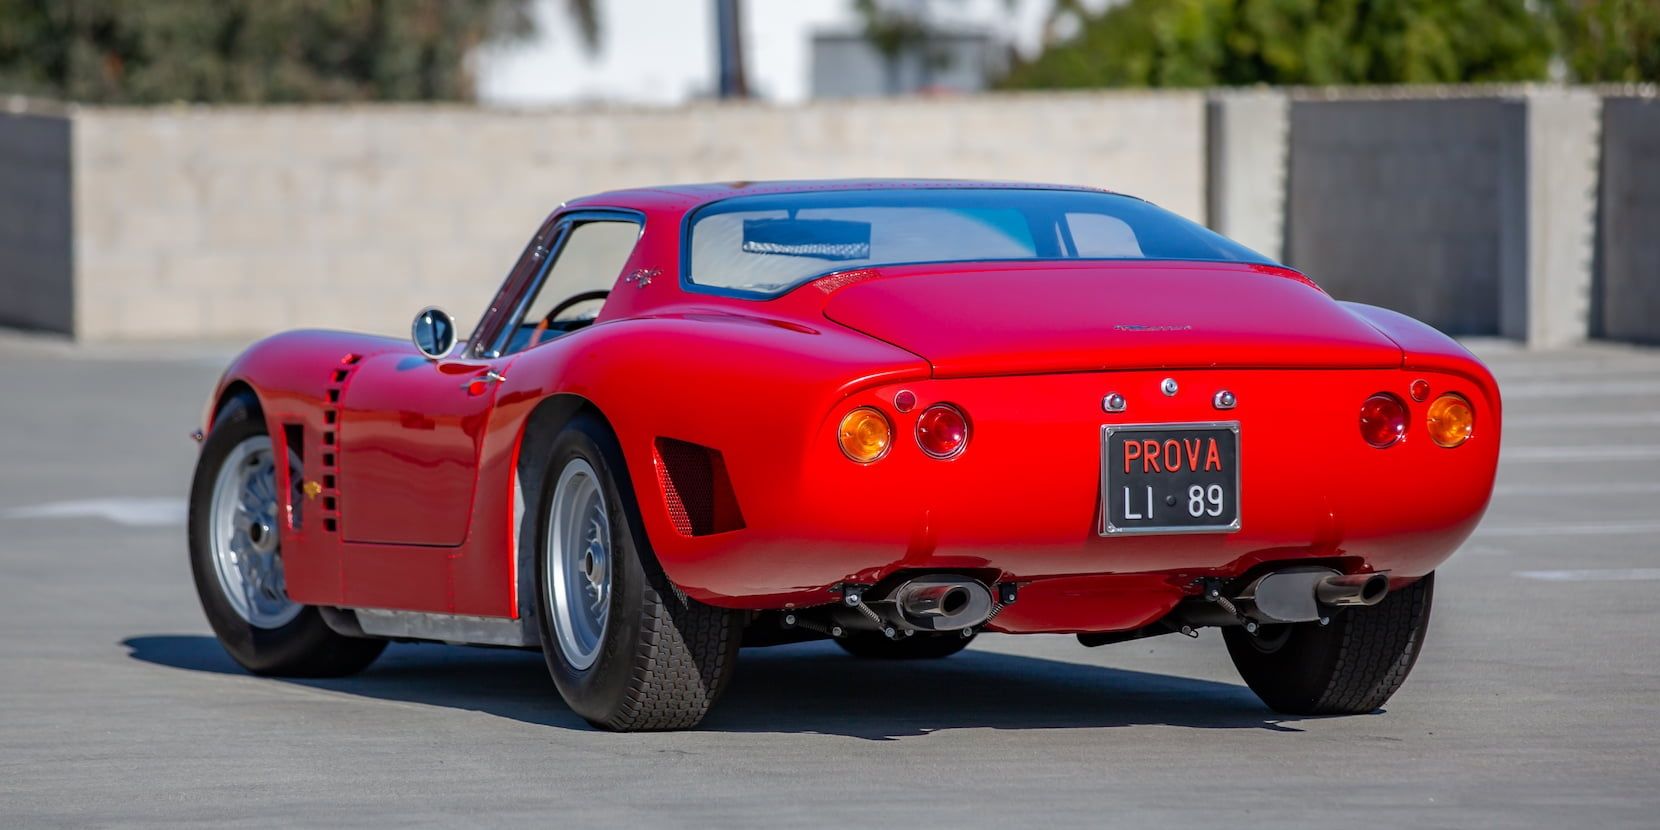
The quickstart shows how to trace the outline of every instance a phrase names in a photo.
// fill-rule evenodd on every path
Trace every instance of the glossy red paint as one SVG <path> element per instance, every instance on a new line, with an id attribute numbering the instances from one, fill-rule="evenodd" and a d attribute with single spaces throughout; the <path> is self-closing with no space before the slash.
<path id="1" fill-rule="evenodd" d="M 509 357 L 462 356 L 430 362 L 401 340 L 313 330 L 280 335 L 252 346 L 227 370 L 215 399 L 244 384 L 259 397 L 274 437 L 299 427 L 306 478 L 324 486 L 282 538 L 289 594 L 304 603 L 506 617 L 519 613 L 514 480 L 521 461 L 542 448 L 522 439 L 537 408 L 578 402 L 598 410 L 619 437 L 647 536 L 670 578 L 699 601 L 758 610 L 827 602 L 842 581 L 870 582 L 909 569 L 963 569 L 1022 584 L 1019 601 L 994 619 L 993 629 L 1013 632 L 1126 630 L 1154 621 L 1194 590 L 1197 576 L 1236 576 L 1265 563 L 1320 560 L 1350 571 L 1389 570 L 1402 582 L 1432 571 L 1470 535 L 1487 506 L 1496 468 L 1501 422 L 1499 390 L 1482 364 L 1445 335 L 1392 311 L 1334 302 L 1300 274 L 1285 269 L 1231 264 L 1116 262 L 919 265 L 835 274 L 767 301 L 697 292 L 678 282 L 682 219 L 690 209 L 725 195 L 794 189 L 972 186 L 929 182 L 840 182 L 702 186 L 618 192 L 576 201 L 550 217 L 493 302 L 474 339 L 494 331 L 532 277 L 531 253 L 571 211 L 613 207 L 643 214 L 645 230 L 596 323 Z M 1235 421 L 1240 425 L 1241 529 L 1227 534 L 1099 536 L 1101 432 L 1103 425 Z M 671 520 L 656 467 L 658 438 L 718 449 L 742 518 L 742 528 L 694 537 Z M 1454 450 L 1434 445 L 1411 387 L 1419 379 L 1472 402 L 1477 433 Z M 839 419 L 855 406 L 875 406 L 892 420 L 898 440 L 885 458 L 865 466 L 848 461 L 835 440 Z M 968 413 L 973 435 L 961 454 L 932 459 L 913 441 L 919 416 L 942 401 Z M 1355 424 L 1361 404 L 1378 391 L 1394 395 L 1407 406 L 1409 429 L 1401 441 L 1381 451 L 1366 444 Z M 1125 412 L 1103 413 L 1101 399 L 1111 391 L 1126 396 Z M 481 395 L 468 387 L 488 370 L 503 376 Z M 1225 389 L 1238 404 L 1219 411 L 1213 398 Z M 1167 377 L 1182 390 L 1172 397 L 1159 390 Z"/>

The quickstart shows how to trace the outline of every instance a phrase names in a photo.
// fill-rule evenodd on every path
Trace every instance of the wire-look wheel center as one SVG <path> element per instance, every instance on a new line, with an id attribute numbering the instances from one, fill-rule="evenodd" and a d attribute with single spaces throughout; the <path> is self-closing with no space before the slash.
<path id="1" fill-rule="evenodd" d="M 304 607 L 290 600 L 286 591 L 277 527 L 279 506 L 278 481 L 272 444 L 268 435 L 254 435 L 240 442 L 228 453 L 217 473 L 209 513 L 212 558 L 222 594 L 238 616 L 256 628 L 277 629 L 293 620 Z M 300 477 L 300 460 L 291 452 L 289 458 L 289 480 L 296 483 Z"/>

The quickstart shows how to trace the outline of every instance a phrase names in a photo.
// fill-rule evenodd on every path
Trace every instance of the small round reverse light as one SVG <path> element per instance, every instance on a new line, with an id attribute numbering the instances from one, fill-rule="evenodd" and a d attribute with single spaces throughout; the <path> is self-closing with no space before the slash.
<path id="1" fill-rule="evenodd" d="M 937 459 L 953 458 L 964 450 L 969 434 L 969 428 L 965 415 L 955 407 L 947 404 L 936 404 L 925 410 L 918 418 L 916 429 L 917 443 L 926 454 Z"/>
<path id="2" fill-rule="evenodd" d="M 1426 401 L 1431 391 L 1431 387 L 1427 380 L 1421 379 L 1416 379 L 1410 385 L 1410 393 L 1413 400 L 1419 402 Z"/>
<path id="3" fill-rule="evenodd" d="M 838 437 L 842 451 L 852 460 L 862 463 L 869 463 L 881 459 L 891 447 L 892 429 L 887 417 L 872 407 L 859 407 L 849 412 L 840 422 Z"/>
<path id="4" fill-rule="evenodd" d="M 917 401 L 915 393 L 909 390 L 900 390 L 895 394 L 894 401 L 894 405 L 897 411 L 901 413 L 906 413 L 912 410 L 915 406 Z"/>
<path id="5" fill-rule="evenodd" d="M 1464 397 L 1454 394 L 1444 394 L 1435 400 L 1428 409 L 1427 423 L 1431 439 L 1439 446 L 1447 448 L 1457 447 L 1469 439 L 1473 433 L 1473 409 Z"/>
<path id="6" fill-rule="evenodd" d="M 1363 437 L 1373 447 L 1381 449 L 1391 446 L 1403 439 L 1407 426 L 1407 413 L 1405 405 L 1393 395 L 1379 393 L 1369 398 L 1363 403 L 1360 414 L 1360 430 Z"/>

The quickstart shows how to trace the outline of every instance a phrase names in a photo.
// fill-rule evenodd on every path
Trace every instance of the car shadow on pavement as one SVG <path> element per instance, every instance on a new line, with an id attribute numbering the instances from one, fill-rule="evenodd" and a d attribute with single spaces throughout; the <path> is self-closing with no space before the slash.
<path id="1" fill-rule="evenodd" d="M 720 732 L 825 734 L 882 741 L 960 728 L 1027 729 L 1101 728 L 1151 724 L 1206 729 L 1262 729 L 1299 732 L 1242 686 L 973 649 L 943 660 L 912 662 L 855 660 L 826 642 L 745 651 L 730 689 L 699 729 Z M 543 726 L 591 729 L 558 698 L 539 653 L 512 650 L 394 643 L 380 660 L 360 675 L 337 679 L 273 679 L 269 681 L 362 697 L 481 712 Z M 210 636 L 156 635 L 124 639 L 132 659 L 177 669 L 228 674 L 245 674 Z"/>

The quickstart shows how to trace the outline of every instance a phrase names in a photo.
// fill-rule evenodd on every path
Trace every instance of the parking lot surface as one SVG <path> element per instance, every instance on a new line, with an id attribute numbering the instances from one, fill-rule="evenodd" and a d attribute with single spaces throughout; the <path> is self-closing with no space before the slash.
<path id="1" fill-rule="evenodd" d="M 616 735 L 592 730 L 560 702 L 537 653 L 396 644 L 364 675 L 336 681 L 258 679 L 239 670 L 213 641 L 194 594 L 185 555 L 182 509 L 196 450 L 187 437 L 229 351 L 212 347 L 74 347 L 12 336 L 0 340 L 0 729 L 0 827 L 143 825 L 914 827 L 1159 826 L 1660 827 L 1660 352 L 1606 345 L 1536 355 L 1499 344 L 1476 345 L 1501 378 L 1507 423 L 1498 490 L 1481 530 L 1440 573 L 1433 622 L 1419 667 L 1384 712 L 1355 718 L 1292 718 L 1269 712 L 1240 682 L 1215 631 L 1086 650 L 1069 636 L 983 637 L 957 658 L 925 664 L 858 663 L 826 643 L 746 652 L 732 689 L 698 732 Z"/>

